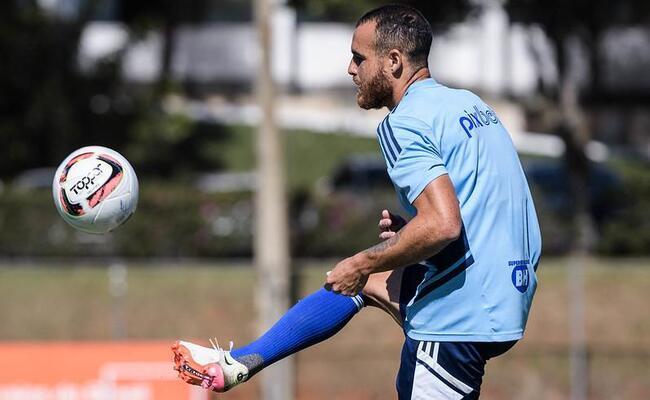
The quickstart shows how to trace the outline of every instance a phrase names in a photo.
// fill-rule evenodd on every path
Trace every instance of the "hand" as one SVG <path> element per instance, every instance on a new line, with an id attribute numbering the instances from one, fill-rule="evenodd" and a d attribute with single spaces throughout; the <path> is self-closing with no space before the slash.
<path id="1" fill-rule="evenodd" d="M 401 216 L 391 213 L 387 210 L 385 208 L 382 212 L 381 218 L 378 225 L 380 230 L 379 238 L 382 240 L 386 240 L 395 235 L 395 233 L 401 229 L 405 226 L 407 222 Z"/>
<path id="2" fill-rule="evenodd" d="M 332 271 L 328 272 L 324 289 L 348 296 L 354 296 L 361 292 L 368 279 L 368 275 L 361 272 L 360 266 L 358 260 L 354 257 L 349 257 L 338 263 Z"/>

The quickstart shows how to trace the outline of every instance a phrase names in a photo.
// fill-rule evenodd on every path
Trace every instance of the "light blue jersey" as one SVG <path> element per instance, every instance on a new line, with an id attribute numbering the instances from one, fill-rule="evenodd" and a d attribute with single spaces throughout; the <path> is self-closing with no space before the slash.
<path id="1" fill-rule="evenodd" d="M 526 179 L 509 134 L 493 110 L 470 91 L 447 88 L 430 78 L 412 84 L 400 102 L 378 127 L 378 138 L 390 176 L 402 205 L 412 217 L 416 211 L 412 203 L 429 183 L 443 174 L 448 174 L 454 186 L 460 205 L 463 228 L 460 238 L 423 263 L 429 267 L 424 279 L 406 309 L 405 331 L 411 339 L 427 341 L 508 341 L 522 338 L 537 281 L 535 271 L 540 257 L 541 239 L 536 213 Z"/>

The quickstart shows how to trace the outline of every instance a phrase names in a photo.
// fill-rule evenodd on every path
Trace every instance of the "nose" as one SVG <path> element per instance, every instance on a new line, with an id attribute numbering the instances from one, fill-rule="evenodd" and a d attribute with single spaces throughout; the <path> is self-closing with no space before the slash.
<path id="1" fill-rule="evenodd" d="M 353 62 L 352 58 L 349 63 L 347 71 L 349 75 L 353 76 L 357 75 L 357 65 Z"/>

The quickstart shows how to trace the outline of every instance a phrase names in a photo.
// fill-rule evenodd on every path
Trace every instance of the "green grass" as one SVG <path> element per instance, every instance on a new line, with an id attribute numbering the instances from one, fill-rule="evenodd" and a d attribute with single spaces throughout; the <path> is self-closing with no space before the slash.
<path id="1" fill-rule="evenodd" d="M 256 334 L 253 293 L 255 280 L 254 271 L 246 265 L 202 264 L 143 265 L 133 262 L 128 269 L 128 290 L 124 299 L 111 298 L 107 269 L 100 265 L 23 265 L 0 268 L 0 340 L 110 340 L 123 322 L 127 339 L 172 339 L 179 337 L 202 340 L 215 335 L 224 342 L 233 339 L 237 345 L 251 340 Z M 590 360 L 591 399 L 650 399 L 650 321 L 646 307 L 650 302 L 650 267 L 648 259 L 621 260 L 600 259 L 589 261 L 586 270 L 587 335 Z M 525 338 L 509 353 L 488 363 L 482 399 L 568 399 L 569 386 L 568 337 L 568 312 L 570 301 L 567 288 L 567 259 L 544 259 L 538 271 L 539 284 Z M 367 309 L 362 312 L 335 337 L 298 355 L 298 391 L 300 399 L 376 399 L 393 398 L 393 384 L 398 365 L 402 335 L 399 328 L 379 310 Z M 319 288 L 332 262 L 318 262 L 300 268 L 302 295 Z M 255 399 L 258 379 L 229 395 L 231 399 Z"/>
<path id="2" fill-rule="evenodd" d="M 288 184 L 290 189 L 306 189 L 311 188 L 316 180 L 330 174 L 336 165 L 348 156 L 357 153 L 369 153 L 379 156 L 379 148 L 375 139 L 341 134 L 324 134 L 301 130 L 282 131 L 286 142 L 284 147 L 288 177 Z M 255 162 L 255 129 L 247 127 L 235 126 L 229 128 L 230 134 L 226 140 L 218 144 L 221 157 L 227 170 L 236 171 L 247 171 L 253 169 Z"/>
<path id="3" fill-rule="evenodd" d="M 346 135 L 330 134 L 317 134 L 305 131 L 292 131 L 287 134 L 286 152 L 287 150 L 289 188 L 299 187 L 304 189 L 312 187 L 317 178 L 330 175 L 333 169 L 343 160 L 352 154 L 361 153 L 371 154 L 380 157 L 380 152 L 377 142 L 374 138 L 365 138 Z"/>

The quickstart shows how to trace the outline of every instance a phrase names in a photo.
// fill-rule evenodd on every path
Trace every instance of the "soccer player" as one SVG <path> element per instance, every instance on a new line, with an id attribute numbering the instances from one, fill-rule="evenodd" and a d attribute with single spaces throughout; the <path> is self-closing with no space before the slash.
<path id="1" fill-rule="evenodd" d="M 470 91 L 449 88 L 431 79 L 427 60 L 432 38 L 430 25 L 416 9 L 395 4 L 367 12 L 357 23 L 351 44 L 352 57 L 348 71 L 357 87 L 357 103 L 364 109 L 387 107 L 390 111 L 376 131 L 390 177 L 409 222 L 383 209 L 379 224 L 381 242 L 338 263 L 328 275 L 323 288 L 298 302 L 266 333 L 247 346 L 228 351 L 213 345 L 213 349 L 178 340 L 173 346 L 177 371 L 185 381 L 221 392 L 249 379 L 253 374 L 284 357 L 330 337 L 340 330 L 365 304 L 386 310 L 404 329 L 405 338 L 397 380 L 398 399 L 478 399 L 486 361 L 507 351 L 522 337 L 536 285 L 535 271 L 540 257 L 541 241 L 538 223 L 531 195 L 512 141 L 496 112 Z"/>

